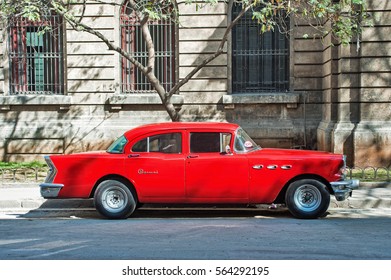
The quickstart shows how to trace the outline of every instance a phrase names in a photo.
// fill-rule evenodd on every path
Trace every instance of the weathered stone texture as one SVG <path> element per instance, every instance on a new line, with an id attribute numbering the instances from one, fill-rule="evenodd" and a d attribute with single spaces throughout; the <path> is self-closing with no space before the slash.
<path id="1" fill-rule="evenodd" d="M 375 1 L 369 1 L 369 5 L 374 21 L 374 26 L 365 28 L 362 37 L 362 41 L 358 50 L 356 44 L 349 47 L 338 47 L 339 51 L 330 53 L 333 60 L 331 87 L 336 90 L 331 91 L 338 94 L 333 98 L 330 93 L 324 93 L 328 100 L 334 102 L 324 107 L 323 119 L 318 128 L 318 138 L 321 149 L 348 154 L 349 164 L 364 167 L 368 165 L 383 166 L 389 166 L 391 158 L 389 153 L 391 129 L 391 120 L 390 111 L 391 101 L 390 97 L 391 79 L 390 43 L 391 37 L 389 30 L 391 10 L 390 1 Z"/>
<path id="2" fill-rule="evenodd" d="M 191 80 L 187 83 L 181 88 L 181 91 L 186 92 L 188 91 L 193 92 L 206 92 L 215 91 L 226 92 L 227 90 L 227 80 L 225 79 L 212 79 L 194 80 L 195 79 Z"/>
<path id="3" fill-rule="evenodd" d="M 369 0 L 369 7 L 374 19 L 374 27 L 365 27 L 359 51 L 356 44 L 346 47 L 339 46 L 331 47 L 332 38 L 328 36 L 322 40 L 303 39 L 303 34 L 314 35 L 314 29 L 302 22 L 295 28 L 291 38 L 290 75 L 291 91 L 284 93 L 255 93 L 247 96 L 231 94 L 230 59 L 230 43 L 224 45 L 224 53 L 195 75 L 180 91 L 174 102 L 185 120 L 197 121 L 208 120 L 236 122 L 243 126 L 256 141 L 265 147 L 312 148 L 348 154 L 349 165 L 389 165 L 391 140 L 391 59 L 391 1 Z M 1 39 L 0 60 L 0 159 L 31 159 L 35 153 L 40 158 L 42 153 L 67 153 L 106 148 L 110 142 L 128 129 L 146 123 L 169 121 L 168 115 L 164 110 L 157 95 L 124 95 L 120 93 L 121 58 L 97 38 L 87 33 L 74 31 L 68 25 L 66 33 L 66 91 L 64 96 L 42 97 L 9 97 L 8 92 L 8 61 L 5 29 Z M 178 51 L 176 75 L 182 79 L 202 61 L 217 50 L 229 21 L 228 6 L 224 2 L 200 8 L 180 2 L 178 7 L 181 14 L 180 25 L 176 34 Z M 120 7 L 91 1 L 84 13 L 83 22 L 96 28 L 116 44 L 120 45 L 119 19 Z M 82 13 L 82 5 L 76 4 L 72 7 Z"/>

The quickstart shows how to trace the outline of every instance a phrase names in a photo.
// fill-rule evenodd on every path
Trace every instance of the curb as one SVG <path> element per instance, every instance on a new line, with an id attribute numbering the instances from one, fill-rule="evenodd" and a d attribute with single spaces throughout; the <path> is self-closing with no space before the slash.
<path id="1" fill-rule="evenodd" d="M 391 182 L 360 182 L 360 185 L 358 190 L 365 189 L 385 188 L 390 188 L 391 191 Z"/>

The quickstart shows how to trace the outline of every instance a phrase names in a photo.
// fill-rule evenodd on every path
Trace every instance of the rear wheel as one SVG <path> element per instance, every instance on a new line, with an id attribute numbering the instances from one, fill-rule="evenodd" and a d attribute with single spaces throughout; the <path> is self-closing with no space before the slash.
<path id="1" fill-rule="evenodd" d="M 135 196 L 127 186 L 123 183 L 119 181 L 115 180 L 107 180 L 100 183 L 97 188 L 94 197 L 94 202 L 96 210 L 101 214 L 106 217 L 112 219 L 122 219 L 126 218 L 132 214 L 136 208 L 137 202 Z"/>
<path id="2" fill-rule="evenodd" d="M 321 182 L 317 180 L 313 179 L 303 179 L 292 182 L 289 186 L 285 198 L 286 204 L 289 210 L 295 217 L 305 219 L 311 219 L 320 217 L 324 215 L 328 208 L 330 203 L 330 194 L 327 189 L 325 185 Z"/>

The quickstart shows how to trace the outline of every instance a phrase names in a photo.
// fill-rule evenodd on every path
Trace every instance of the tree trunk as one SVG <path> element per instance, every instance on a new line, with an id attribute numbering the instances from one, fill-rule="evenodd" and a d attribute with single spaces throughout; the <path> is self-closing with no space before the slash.
<path id="1" fill-rule="evenodd" d="M 148 79 L 151 84 L 155 89 L 157 92 L 160 98 L 165 109 L 169 115 L 171 120 L 174 122 L 176 122 L 180 121 L 180 115 L 175 108 L 175 107 L 171 101 L 171 98 L 164 88 L 160 83 L 159 79 L 155 76 L 153 72 L 150 72 L 146 74 L 146 75 Z"/>

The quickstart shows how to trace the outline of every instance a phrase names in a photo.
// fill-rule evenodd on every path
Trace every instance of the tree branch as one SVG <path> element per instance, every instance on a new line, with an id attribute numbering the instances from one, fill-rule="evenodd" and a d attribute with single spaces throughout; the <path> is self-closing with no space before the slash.
<path id="1" fill-rule="evenodd" d="M 145 74 L 147 73 L 147 68 L 138 61 L 129 53 L 124 50 L 118 46 L 114 44 L 105 36 L 100 32 L 85 24 L 78 21 L 67 13 L 67 11 L 57 7 L 56 10 L 60 15 L 64 16 L 64 17 L 69 24 L 77 31 L 84 31 L 93 35 L 97 37 L 103 41 L 107 46 L 109 49 L 117 52 L 121 55 L 127 59 Z"/>
<path id="2" fill-rule="evenodd" d="M 208 57 L 205 59 L 184 78 L 180 81 L 171 89 L 166 98 L 169 99 L 175 93 L 185 84 L 197 73 L 205 66 L 215 59 L 216 58 L 223 53 L 224 49 L 224 45 L 225 45 L 228 39 L 228 37 L 230 33 L 233 28 L 246 12 L 254 6 L 256 1 L 253 1 L 252 3 L 248 5 L 243 9 L 242 9 L 238 15 L 227 27 L 219 45 L 216 51 Z M 233 2 L 233 0 L 230 1 Z"/>

